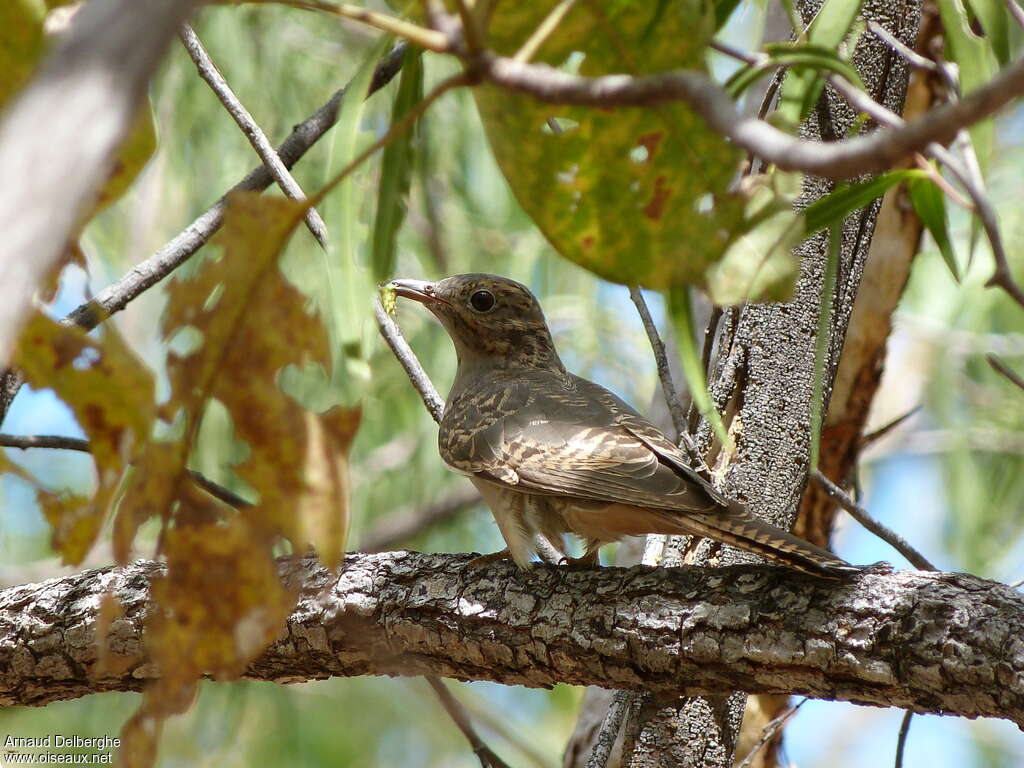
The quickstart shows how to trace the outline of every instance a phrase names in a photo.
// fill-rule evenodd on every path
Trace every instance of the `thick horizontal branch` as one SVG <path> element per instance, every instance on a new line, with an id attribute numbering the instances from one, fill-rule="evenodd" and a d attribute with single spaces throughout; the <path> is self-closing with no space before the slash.
<path id="1" fill-rule="evenodd" d="M 1004 585 L 961 574 L 870 571 L 836 583 L 773 567 L 584 569 L 539 566 L 526 573 L 507 563 L 472 568 L 468 556 L 394 553 L 348 555 L 339 576 L 333 576 L 309 558 L 281 563 L 285 582 L 300 586 L 300 598 L 285 631 L 247 671 L 248 678 L 284 682 L 357 675 L 432 675 L 542 687 L 559 683 L 692 695 L 744 690 L 753 693 L 795 694 L 932 713 L 1000 717 L 1024 726 L 1024 596 Z M 101 691 L 138 689 L 156 672 L 143 655 L 143 619 L 149 604 L 149 582 L 163 566 L 142 561 L 119 569 L 108 568 L 0 591 L 0 705 L 39 705 Z M 106 666 L 98 666 L 95 638 L 99 600 L 109 589 L 119 598 L 125 613 L 111 623 Z"/>
<path id="2" fill-rule="evenodd" d="M 903 159 L 935 142 L 942 144 L 952 141 L 960 130 L 996 112 L 1024 92 L 1024 58 L 1014 63 L 992 80 L 959 101 L 941 106 L 898 128 L 889 128 L 830 143 L 810 142 L 782 132 L 765 121 L 741 115 L 726 91 L 700 72 L 677 71 L 645 76 L 611 75 L 591 78 L 568 74 L 543 64 L 529 64 L 506 58 L 487 55 L 470 64 L 482 79 L 503 87 L 528 93 L 545 102 L 606 108 L 649 105 L 682 100 L 699 113 L 714 131 L 751 153 L 784 170 L 798 170 L 825 178 L 844 179 L 891 169 Z"/>

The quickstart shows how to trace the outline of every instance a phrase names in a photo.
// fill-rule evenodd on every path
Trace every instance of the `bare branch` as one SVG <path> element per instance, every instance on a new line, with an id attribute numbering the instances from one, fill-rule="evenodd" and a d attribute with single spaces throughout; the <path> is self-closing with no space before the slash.
<path id="1" fill-rule="evenodd" d="M 827 178 L 844 179 L 889 169 L 904 158 L 934 143 L 952 141 L 958 130 L 992 114 L 1024 92 L 1024 59 L 1017 61 L 986 84 L 959 101 L 939 107 L 901 127 L 828 143 L 809 142 L 789 135 L 760 120 L 742 116 L 724 90 L 707 77 L 695 72 L 679 71 L 645 76 L 611 75 L 590 78 L 572 75 L 542 64 L 528 64 L 501 57 L 483 55 L 471 63 L 471 69 L 485 79 L 506 88 L 526 92 L 544 102 L 601 107 L 641 106 L 684 100 L 705 119 L 711 128 L 744 149 L 784 170 L 797 170 Z"/>
<path id="2" fill-rule="evenodd" d="M 918 405 L 875 430 L 862 436 L 860 440 L 861 447 L 865 447 L 876 442 L 896 429 L 921 410 L 922 406 Z"/>
<path id="3" fill-rule="evenodd" d="M 1024 379 L 1018 374 L 1010 368 L 999 358 L 995 354 L 990 354 L 985 357 L 992 368 L 1002 375 L 1020 389 L 1024 390 Z"/>
<path id="4" fill-rule="evenodd" d="M 937 571 L 937 568 L 899 535 L 876 520 L 862 507 L 855 502 L 841 489 L 833 483 L 818 470 L 812 470 L 811 477 L 856 520 L 868 530 L 889 544 L 901 554 L 913 565 L 917 568 L 928 571 Z"/>
<path id="5" fill-rule="evenodd" d="M 437 676 L 425 676 L 425 680 L 434 691 L 449 717 L 464 736 L 481 763 L 482 768 L 509 768 L 507 764 L 491 750 L 475 731 L 470 720 L 469 715 L 443 682 Z"/>
<path id="6" fill-rule="evenodd" d="M 1017 0 L 1005 0 L 1009 10 L 1017 23 L 1022 27 L 1024 27 L 1024 9 L 1018 4 Z"/>
<path id="7" fill-rule="evenodd" d="M 182 43 L 195 64 L 200 77 L 207 83 L 248 140 L 285 195 L 293 200 L 304 201 L 306 197 L 301 188 L 289 172 L 267 137 L 235 94 L 208 54 L 191 26 L 185 23 L 179 33 Z M 328 250 L 326 225 L 315 208 L 311 207 L 305 213 L 305 221 L 311 233 L 324 250 Z"/>
<path id="8" fill-rule="evenodd" d="M 262 165 L 253 170 L 185 229 L 153 255 L 135 267 L 119 280 L 102 291 L 91 301 L 78 307 L 68 315 L 67 320 L 87 329 L 91 329 L 108 316 L 121 310 L 133 299 L 168 275 L 201 248 L 221 226 L 228 197 L 237 191 L 263 191 L 275 181 L 266 166 Z M 347 86 L 334 94 L 331 99 L 311 116 L 297 126 L 278 149 L 277 153 L 287 168 L 291 168 L 336 122 L 340 105 L 348 90 Z M 378 64 L 366 96 L 371 95 L 388 83 L 400 70 L 404 54 L 404 45 L 394 49 Z"/>
<path id="9" fill-rule="evenodd" d="M 96 0 L 86 4 L 33 80 L 6 109 L 0 125 L 0 177 L 9 180 L 0 187 L 0 280 L 5 298 L 0 307 L 0 369 L 9 361 L 11 349 L 36 289 L 73 236 L 111 169 L 115 152 L 135 118 L 147 84 L 174 33 L 193 8 L 197 0 Z"/>
<path id="10" fill-rule="evenodd" d="M 936 73 L 938 68 L 935 62 L 919 54 L 901 41 L 881 24 L 874 20 L 868 20 L 867 29 L 884 42 L 911 65 L 917 68 L 930 73 Z"/>
<path id="11" fill-rule="evenodd" d="M 804 698 L 795 704 L 786 708 L 780 715 L 769 722 L 764 728 L 761 737 L 736 768 L 750 768 L 755 758 L 792 717 L 808 699 Z"/>
<path id="12" fill-rule="evenodd" d="M 311 557 L 283 559 L 279 564 L 283 579 L 299 590 L 299 601 L 280 636 L 246 671 L 247 678 L 292 682 L 332 676 L 381 675 L 433 675 L 539 687 L 558 683 L 650 691 L 654 696 L 711 694 L 738 689 L 759 693 L 789 693 L 947 714 L 1000 717 L 1024 725 L 1024 660 L 1018 631 L 1024 620 L 1024 595 L 1006 586 L 964 574 L 867 572 L 837 583 L 771 567 L 584 569 L 537 566 L 525 572 L 506 562 L 474 568 L 470 556 L 403 554 L 348 555 L 339 573 L 332 576 Z M 122 567 L 97 570 L 0 591 L 0 705 L 36 705 L 102 691 L 139 689 L 157 672 L 145 656 L 145 617 L 150 608 L 149 583 L 164 570 L 159 563 L 141 561 Z M 105 643 L 119 664 L 100 667 L 96 637 L 100 596 L 110 590 L 124 608 Z"/>
<path id="13" fill-rule="evenodd" d="M 18 448 L 23 450 L 33 448 L 70 450 L 80 452 L 91 453 L 91 447 L 88 441 L 83 439 L 50 435 L 37 435 L 23 436 L 4 434 L 0 434 L 0 447 Z M 232 507 L 239 508 L 251 506 L 250 502 L 226 488 L 209 479 L 197 471 L 188 470 L 188 474 L 195 484 L 216 498 Z"/>
<path id="14" fill-rule="evenodd" d="M 187 227 L 151 256 L 135 266 L 120 279 L 98 293 L 96 297 L 73 310 L 64 320 L 88 330 L 94 328 L 108 316 L 125 308 L 131 301 L 167 276 L 199 250 L 221 228 L 228 197 L 237 191 L 263 191 L 275 181 L 268 168 L 262 165 L 253 170 Z M 340 105 L 348 90 L 348 85 L 334 94 L 331 99 L 312 115 L 294 128 L 276 152 L 287 168 L 295 164 L 336 122 Z M 405 44 L 395 47 L 376 67 L 366 96 L 373 94 L 393 79 L 403 64 Z M 0 377 L 0 424 L 23 381 L 17 372 L 8 371 Z"/>
<path id="15" fill-rule="evenodd" d="M 945 165 L 969 195 L 990 243 L 995 265 L 995 272 L 985 286 L 999 286 L 1018 304 L 1024 309 L 1024 290 L 1015 281 L 1010 270 L 995 211 L 985 193 L 980 173 L 972 172 L 969 163 L 966 167 L 948 150 L 937 141 L 930 141 L 925 148 L 927 154 Z M 882 124 L 897 130 L 903 130 L 910 126 L 899 116 L 873 100 L 846 80 L 831 74 L 827 79 L 853 106 L 868 114 Z M 953 102 L 937 109 L 916 120 L 915 124 L 931 115 L 937 120 L 940 111 L 966 103 L 969 98 Z M 1024 76 L 1024 58 L 1003 73 L 1008 72 L 1016 66 Z M 946 139 L 951 140 L 957 137 L 961 130 L 961 125 Z"/>
<path id="16" fill-rule="evenodd" d="M 409 378 L 435 422 L 440 422 L 444 412 L 444 400 L 442 399 L 397 325 L 384 309 L 377 296 L 374 306 L 375 317 L 380 332 L 396 357 L 405 370 Z"/>
<path id="17" fill-rule="evenodd" d="M 689 442 L 686 416 L 673 381 L 665 346 L 659 334 L 639 286 L 629 286 L 630 297 L 636 307 L 651 346 L 664 396 L 678 438 L 687 441 L 688 449 L 693 447 Z"/>
<path id="18" fill-rule="evenodd" d="M 894 768 L 902 768 L 905 748 L 907 738 L 910 724 L 914 713 L 907 709 L 902 720 L 898 736 L 897 746 L 895 755 Z"/>

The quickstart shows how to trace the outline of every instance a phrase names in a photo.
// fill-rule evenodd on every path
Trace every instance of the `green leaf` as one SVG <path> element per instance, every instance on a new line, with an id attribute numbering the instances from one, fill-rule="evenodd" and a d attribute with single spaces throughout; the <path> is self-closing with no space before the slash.
<path id="1" fill-rule="evenodd" d="M 394 140 L 384 149 L 381 166 L 376 216 L 373 228 L 371 259 L 374 279 L 380 283 L 393 276 L 397 234 L 406 213 L 406 199 L 409 193 L 415 137 L 415 129 L 410 129 Z M 391 115 L 391 125 L 396 124 L 423 99 L 423 75 L 422 50 L 409 48 L 404 55 L 403 68 Z"/>
<path id="2" fill-rule="evenodd" d="M 336 222 L 331 225 L 336 245 L 330 254 L 324 254 L 324 278 L 321 282 L 318 299 L 329 332 L 334 374 L 329 385 L 341 393 L 343 402 L 355 403 L 360 399 L 366 382 L 363 338 L 364 330 L 370 323 L 370 304 L 365 297 L 372 295 L 374 283 L 368 269 L 358 263 L 357 252 L 360 230 L 360 198 L 356 193 L 358 179 L 370 171 L 368 164 L 338 185 L 329 198 L 329 208 Z M 324 181 L 331 179 L 339 168 L 345 168 L 360 151 L 360 127 L 366 104 L 365 96 L 377 64 L 392 43 L 388 36 L 370 49 L 350 83 L 341 104 L 328 161 L 324 169 Z"/>
<path id="3" fill-rule="evenodd" d="M 938 4 L 945 34 L 946 56 L 958 65 L 961 90 L 963 94 L 967 94 L 991 80 L 998 68 L 996 57 L 990 42 L 977 36 L 970 28 L 970 20 L 961 0 L 939 0 Z M 993 120 L 989 119 L 975 124 L 968 130 L 982 170 L 986 170 L 992 150 L 994 134 Z"/>
<path id="4" fill-rule="evenodd" d="M 895 185 L 902 181 L 926 178 L 926 173 L 916 169 L 889 171 L 868 181 L 842 185 L 831 193 L 810 205 L 804 211 L 805 237 L 843 220 L 850 213 L 864 207 Z"/>
<path id="5" fill-rule="evenodd" d="M 798 266 L 792 250 L 803 236 L 803 215 L 792 208 L 801 187 L 802 175 L 775 171 L 771 173 L 745 179 L 745 187 L 751 191 L 745 214 L 750 227 L 732 242 L 721 259 L 709 268 L 707 274 L 707 291 L 714 302 L 720 305 L 737 304 L 756 296 L 764 300 L 788 300 Z"/>
<path id="6" fill-rule="evenodd" d="M 701 355 L 697 348 L 690 293 L 687 287 L 676 287 L 668 290 L 668 302 L 679 352 L 681 365 L 693 402 L 704 419 L 711 425 L 716 437 L 723 447 L 732 450 L 732 441 L 726 430 L 720 415 L 713 405 L 707 386 Z"/>
<path id="7" fill-rule="evenodd" d="M 941 190 L 929 179 L 924 178 L 911 181 L 908 185 L 909 196 L 917 214 L 940 250 L 942 257 L 954 278 L 959 283 L 960 275 L 948 228 L 948 218 L 945 203 L 945 197 Z"/>
<path id="8" fill-rule="evenodd" d="M 1010 36 L 1009 27 L 1011 22 L 1005 0 L 968 0 L 972 11 L 980 24 L 996 58 L 1001 65 L 1005 65 L 1009 63 L 1011 56 Z"/>
<path id="9" fill-rule="evenodd" d="M 818 69 L 792 69 L 786 76 L 778 110 L 772 119 L 788 130 L 794 130 L 810 111 L 817 101 L 823 82 Z M 860 7 L 860 0 L 826 0 L 807 29 L 806 42 L 834 52 L 850 31 Z"/>
<path id="10" fill-rule="evenodd" d="M 842 222 L 837 222 L 831 225 L 829 232 L 829 247 L 823 280 L 822 293 L 815 344 L 815 360 L 813 372 L 811 404 L 810 467 L 812 471 L 818 468 L 820 449 L 820 440 L 825 409 L 824 396 L 824 387 L 825 367 L 831 335 L 831 319 L 842 240 Z"/>
<path id="11" fill-rule="evenodd" d="M 652 109 L 598 109 L 544 104 L 529 96 L 486 85 L 473 91 L 496 159 L 520 204 L 560 254 L 609 280 L 658 288 L 687 283 L 705 284 L 708 267 L 717 262 L 744 227 L 744 198 L 728 189 L 741 155 L 687 108 L 674 104 Z M 648 73 L 682 68 L 704 71 L 704 50 L 714 31 L 715 20 L 708 4 L 694 0 L 676 0 L 663 4 L 654 34 L 644 37 L 645 28 L 659 12 L 658 4 L 634 2 L 607 4 L 577 3 L 538 52 L 538 58 L 551 66 L 570 67 L 578 62 L 581 75 L 629 72 Z M 529 0 L 497 5 L 491 24 L 491 44 L 500 54 L 513 54 L 547 14 L 551 3 Z"/>
<path id="12" fill-rule="evenodd" d="M 740 69 L 726 82 L 725 87 L 729 94 L 735 98 L 759 79 L 779 67 L 790 67 L 792 71 L 797 73 L 807 70 L 832 72 L 843 77 L 863 91 L 864 86 L 859 75 L 854 68 L 836 54 L 833 50 L 815 44 L 787 43 L 766 44 L 764 48 L 769 58 L 755 65 L 747 65 Z"/>

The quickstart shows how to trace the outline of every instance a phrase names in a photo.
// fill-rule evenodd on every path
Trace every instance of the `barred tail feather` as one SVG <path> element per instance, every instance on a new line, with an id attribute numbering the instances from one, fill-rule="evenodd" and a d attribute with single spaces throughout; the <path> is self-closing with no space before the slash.
<path id="1" fill-rule="evenodd" d="M 832 553 L 818 547 L 757 518 L 735 502 L 731 502 L 727 510 L 711 514 L 688 513 L 680 524 L 692 534 L 704 536 L 762 556 L 773 562 L 788 566 L 807 573 L 836 577 L 844 573 L 854 573 L 860 570 Z"/>

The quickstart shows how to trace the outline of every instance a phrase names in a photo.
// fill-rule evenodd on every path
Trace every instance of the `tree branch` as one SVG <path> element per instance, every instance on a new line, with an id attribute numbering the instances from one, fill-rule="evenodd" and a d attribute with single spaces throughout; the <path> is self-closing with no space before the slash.
<path id="1" fill-rule="evenodd" d="M 440 423 L 444 410 L 445 404 L 397 325 L 384 309 L 379 298 L 375 297 L 374 309 L 376 321 L 380 332 L 396 357 L 405 370 L 412 384 L 419 394 L 425 406 L 435 422 Z"/>
<path id="2" fill-rule="evenodd" d="M 286 559 L 279 564 L 284 580 L 300 589 L 299 601 L 282 634 L 247 670 L 247 678 L 283 682 L 356 675 L 431 675 L 543 687 L 560 682 L 672 694 L 709 694 L 741 689 L 754 693 L 789 693 L 925 712 L 1003 718 L 1024 726 L 1024 645 L 1018 631 L 1024 620 L 1024 596 L 1008 587 L 963 574 L 901 572 L 892 574 L 866 572 L 843 582 L 826 581 L 773 567 L 584 569 L 538 566 L 525 572 L 508 563 L 473 568 L 469 556 L 402 553 L 349 555 L 335 577 L 310 558 Z M 164 569 L 159 563 L 140 561 L 121 568 L 106 568 L 0 591 L 0 705 L 40 705 L 102 691 L 139 689 L 157 673 L 144 655 L 144 618 L 149 607 L 149 582 Z M 101 668 L 96 636 L 100 597 L 110 590 L 120 601 L 124 614 L 111 622 Z"/>
<path id="3" fill-rule="evenodd" d="M 888 543 L 908 560 L 916 568 L 929 571 L 939 571 L 936 567 L 901 536 L 873 518 L 863 507 L 859 505 L 840 488 L 818 470 L 812 470 L 811 476 L 832 498 L 856 520 L 869 531 Z"/>
<path id="4" fill-rule="evenodd" d="M 996 112 L 1024 91 L 1024 59 L 1015 62 L 990 81 L 961 100 L 941 106 L 900 127 L 828 143 L 810 142 L 784 133 L 763 121 L 741 115 L 725 91 L 702 73 L 678 71 L 646 76 L 610 75 L 590 78 L 567 74 L 544 64 L 529 64 L 487 54 L 470 63 L 472 71 L 492 83 L 513 90 L 529 93 L 543 102 L 607 108 L 650 105 L 683 100 L 703 117 L 711 128 L 740 147 L 783 170 L 798 170 L 824 178 L 843 179 L 888 170 L 906 157 L 932 144 L 953 141 L 958 131 Z"/>
<path id="5" fill-rule="evenodd" d="M 91 330 L 110 315 L 122 310 L 135 298 L 166 277 L 198 251 L 221 228 L 228 197 L 237 191 L 263 191 L 275 182 L 267 166 L 261 165 L 254 169 L 181 232 L 151 256 L 135 266 L 121 278 L 98 293 L 95 298 L 79 306 L 66 317 L 64 321 Z M 347 85 L 334 94 L 326 104 L 297 126 L 276 151 L 286 168 L 292 167 L 336 122 L 340 105 L 348 90 Z M 396 47 L 377 64 L 366 97 L 388 84 L 401 68 L 405 49 L 403 44 Z M 14 370 L 0 375 L 0 424 L 23 381 Z"/>
<path id="6" fill-rule="evenodd" d="M 179 35 L 183 45 L 196 66 L 199 75 L 209 86 L 229 114 L 236 123 L 286 196 L 295 201 L 305 201 L 306 197 L 298 183 L 289 172 L 267 137 L 251 115 L 235 94 L 208 54 L 192 27 L 186 23 L 181 29 Z M 325 251 L 328 249 L 326 224 L 314 207 L 310 207 L 305 213 L 305 221 L 310 232 Z"/>

